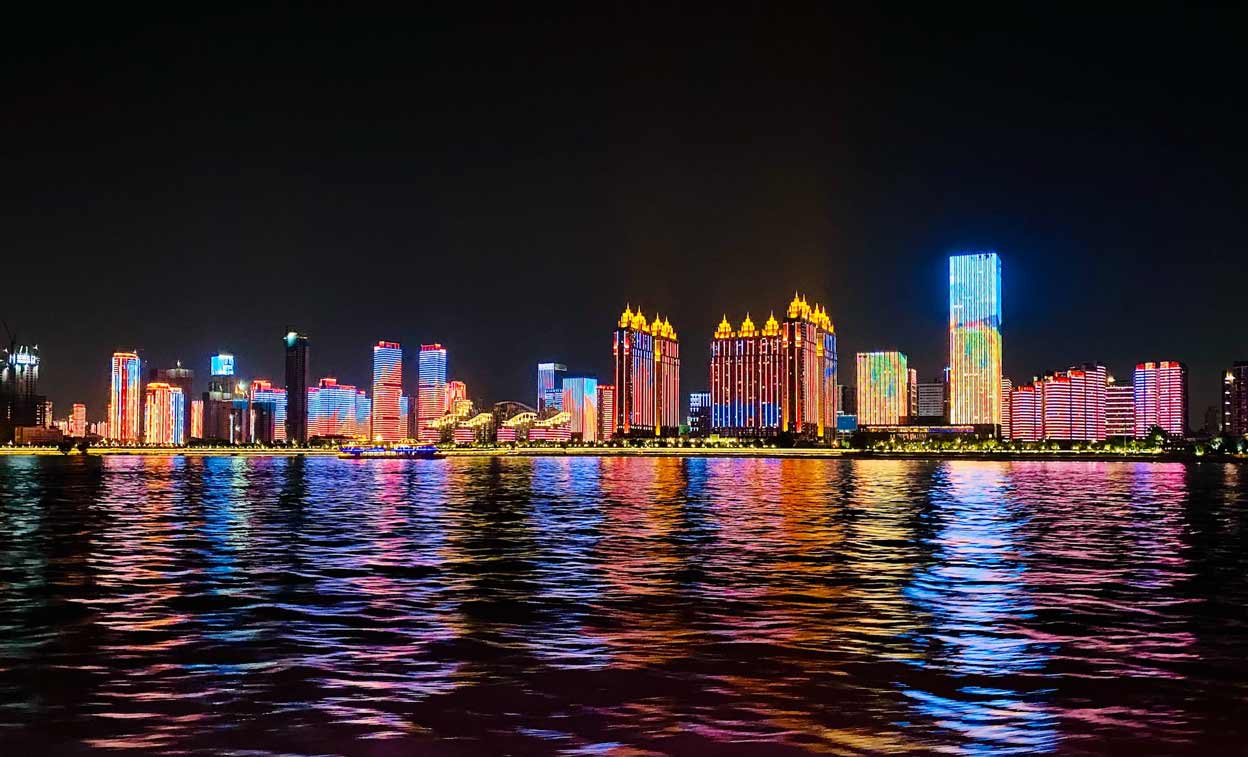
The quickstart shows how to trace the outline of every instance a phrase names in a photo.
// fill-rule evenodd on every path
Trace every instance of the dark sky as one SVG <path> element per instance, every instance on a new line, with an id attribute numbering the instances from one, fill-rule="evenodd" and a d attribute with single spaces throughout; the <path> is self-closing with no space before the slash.
<path id="1" fill-rule="evenodd" d="M 719 316 L 764 318 L 799 289 L 826 305 L 838 329 L 843 383 L 852 383 L 854 351 L 901 348 L 926 380 L 944 365 L 948 252 L 996 248 L 1005 269 L 1005 368 L 1015 379 L 1096 359 L 1122 377 L 1144 359 L 1183 359 L 1192 369 L 1192 425 L 1214 401 L 1221 368 L 1248 355 L 1248 309 L 1243 17 L 1208 10 L 1153 17 L 1063 15 L 1046 7 L 1034 15 L 929 16 L 784 13 L 766 3 L 755 11 L 615 12 L 595 18 L 546 15 L 539 5 L 508 17 L 365 17 L 350 11 L 176 18 L 61 15 L 12 19 L 0 50 L 3 267 L 0 315 L 43 350 L 43 389 L 63 416 L 69 402 L 86 400 L 92 420 L 103 416 L 110 351 L 134 347 L 162 367 L 179 357 L 205 379 L 210 352 L 232 350 L 244 375 L 280 377 L 285 324 L 310 334 L 312 373 L 367 385 L 372 342 L 441 342 L 449 349 L 450 375 L 467 381 L 472 397 L 533 401 L 535 362 L 552 359 L 607 379 L 613 322 L 626 302 L 668 315 L 681 335 L 685 391 L 705 388 L 707 343 Z"/>

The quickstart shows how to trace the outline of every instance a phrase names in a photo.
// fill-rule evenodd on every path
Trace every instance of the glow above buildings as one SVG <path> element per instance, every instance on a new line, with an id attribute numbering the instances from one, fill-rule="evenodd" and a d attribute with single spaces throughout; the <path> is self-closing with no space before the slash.
<path id="1" fill-rule="evenodd" d="M 909 382 L 910 372 L 906 355 L 898 351 L 858 352 L 856 357 L 857 379 L 857 421 L 860 426 L 879 425 L 894 425 L 904 423 L 909 416 L 910 396 Z"/>
<path id="2" fill-rule="evenodd" d="M 1001 425 L 1002 340 L 1001 335 L 1001 261 L 995 251 L 950 256 L 949 302 L 950 422 L 954 424 Z"/>
<path id="3" fill-rule="evenodd" d="M 109 433 L 113 440 L 125 443 L 134 443 L 141 441 L 143 403 L 142 398 L 141 361 L 135 352 L 117 352 L 112 355 L 110 376 Z"/>
<path id="4" fill-rule="evenodd" d="M 373 391 L 371 421 L 371 438 L 375 441 L 395 442 L 401 440 L 405 434 L 406 420 L 401 413 L 400 402 L 402 395 L 402 348 L 397 342 L 380 341 L 373 348 Z"/>

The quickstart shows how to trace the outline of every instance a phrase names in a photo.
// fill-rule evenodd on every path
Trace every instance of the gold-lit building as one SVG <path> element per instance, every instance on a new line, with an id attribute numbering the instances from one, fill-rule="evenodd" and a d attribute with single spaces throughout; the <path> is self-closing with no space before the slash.
<path id="1" fill-rule="evenodd" d="M 657 315 L 651 323 L 640 309 L 634 313 L 628 305 L 618 320 L 613 341 L 614 385 L 616 393 L 614 435 L 618 437 L 650 437 L 675 435 L 680 431 L 680 360 L 677 334 L 669 321 Z"/>
<path id="2" fill-rule="evenodd" d="M 725 315 L 716 329 L 711 344 L 711 433 L 726 436 L 775 436 L 783 432 L 814 440 L 835 432 L 837 364 L 834 328 L 825 309 L 818 304 L 811 306 L 804 297 L 795 294 L 781 322 L 771 315 L 759 330 L 748 314 L 738 330 L 734 330 Z"/>

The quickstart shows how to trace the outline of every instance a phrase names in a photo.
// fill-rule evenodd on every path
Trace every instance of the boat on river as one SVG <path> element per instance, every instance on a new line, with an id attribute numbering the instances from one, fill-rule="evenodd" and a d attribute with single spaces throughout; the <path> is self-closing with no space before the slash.
<path id="1" fill-rule="evenodd" d="M 444 456 L 435 445 L 345 445 L 340 447 L 338 457 L 346 459 L 431 459 L 440 458 Z"/>

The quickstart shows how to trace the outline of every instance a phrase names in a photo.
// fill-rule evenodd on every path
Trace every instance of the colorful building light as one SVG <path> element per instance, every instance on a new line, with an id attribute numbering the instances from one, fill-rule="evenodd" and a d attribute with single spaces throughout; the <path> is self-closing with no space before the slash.
<path id="1" fill-rule="evenodd" d="M 564 377 L 562 381 L 561 408 L 570 415 L 569 423 L 572 436 L 584 442 L 597 442 L 598 434 L 597 379 L 592 377 Z"/>
<path id="2" fill-rule="evenodd" d="M 125 443 L 136 443 L 142 440 L 142 398 L 141 361 L 135 352 L 117 352 L 112 355 L 109 415 L 109 431 L 113 440 Z"/>
<path id="3" fill-rule="evenodd" d="M 1044 437 L 1043 389 L 1037 384 L 1016 387 L 1010 394 L 1011 439 L 1030 442 L 1041 441 Z"/>
<path id="4" fill-rule="evenodd" d="M 181 387 L 173 386 L 163 382 L 152 382 L 147 385 L 145 392 L 145 442 L 149 444 L 178 446 L 185 443 L 185 430 L 183 425 L 185 414 L 184 404 L 185 398 Z"/>
<path id="5" fill-rule="evenodd" d="M 339 384 L 335 377 L 326 377 L 321 379 L 315 387 L 309 387 L 307 391 L 308 431 L 311 437 L 354 437 L 369 434 L 368 424 L 361 425 L 360 406 L 367 397 L 353 385 Z"/>
<path id="6" fill-rule="evenodd" d="M 741 437 L 758 437 L 775 436 L 781 431 L 784 401 L 786 357 L 781 326 L 772 313 L 760 331 L 747 313 L 738 330 L 733 330 L 725 315 L 714 332 L 710 347 L 710 432 L 724 436 Z"/>
<path id="7" fill-rule="evenodd" d="M 1134 430 L 1136 438 L 1145 438 L 1153 427 L 1160 427 L 1167 435 L 1183 437 L 1187 431 L 1187 370 L 1185 365 L 1176 361 L 1157 361 L 1137 364 L 1134 373 L 1134 400 L 1133 404 L 1134 420 Z"/>
<path id="8" fill-rule="evenodd" d="M 87 432 L 86 407 L 83 403 L 73 403 L 70 419 L 69 430 L 70 435 L 76 438 L 85 437 Z"/>
<path id="9" fill-rule="evenodd" d="M 418 364 L 417 425 L 418 440 L 425 443 L 437 442 L 439 438 L 438 429 L 430 428 L 428 424 L 445 414 L 447 381 L 447 350 L 440 344 L 422 344 Z"/>
<path id="10" fill-rule="evenodd" d="M 949 290 L 950 423 L 960 425 L 1001 425 L 1002 338 L 1001 333 L 1001 261 L 995 251 L 951 256 Z"/>
<path id="11" fill-rule="evenodd" d="M 465 401 L 468 401 L 468 391 L 465 382 L 460 380 L 449 380 L 446 385 L 444 413 L 454 414 L 458 414 L 458 408 L 462 408 Z"/>
<path id="12" fill-rule="evenodd" d="M 857 421 L 860 426 L 885 425 L 897 425 L 906 423 L 908 418 L 910 393 L 908 383 L 910 374 L 906 354 L 896 351 L 858 352 L 856 357 L 857 377 Z"/>
<path id="13" fill-rule="evenodd" d="M 190 438 L 203 439 L 204 417 L 204 400 L 191 400 L 190 425 Z"/>
<path id="14" fill-rule="evenodd" d="M 614 434 L 625 437 L 653 437 L 678 434 L 680 425 L 680 361 L 678 337 L 670 322 L 656 315 L 650 324 L 640 309 L 635 313 L 627 306 L 617 324 L 613 337 L 614 386 L 616 390 Z"/>
<path id="15" fill-rule="evenodd" d="M 826 429 L 835 434 L 837 403 L 837 360 L 835 331 L 826 310 L 819 305 L 810 306 L 805 298 L 795 293 L 782 324 L 782 348 L 785 358 L 782 394 L 782 429 L 788 433 L 809 438 L 824 438 Z"/>
<path id="16" fill-rule="evenodd" d="M 609 441 L 615 434 L 616 415 L 615 410 L 615 387 L 611 385 L 599 384 L 597 391 L 597 403 L 599 422 L 598 437 L 600 441 Z"/>
<path id="17" fill-rule="evenodd" d="M 402 348 L 397 342 L 379 341 L 373 348 L 373 384 L 371 426 L 371 437 L 373 441 L 394 442 L 402 440 L 405 435 L 406 420 L 401 412 L 400 403 L 402 395 Z"/>
<path id="18" fill-rule="evenodd" d="M 1001 413 L 1002 417 L 1001 428 L 1001 437 L 1004 439 L 1011 439 L 1011 395 L 1014 387 L 1011 379 L 1004 376 L 1001 380 Z"/>
<path id="19" fill-rule="evenodd" d="M 216 376 L 233 376 L 235 373 L 235 359 L 233 355 L 229 353 L 218 353 L 210 358 L 211 375 Z"/>
<path id="20" fill-rule="evenodd" d="M 249 399 L 251 407 L 251 428 L 250 439 L 265 444 L 286 440 L 286 426 L 288 395 L 285 389 L 274 387 L 271 381 L 266 379 L 252 379 L 249 391 Z"/>
<path id="21" fill-rule="evenodd" d="M 539 413 L 549 408 L 557 410 L 562 409 L 562 380 L 567 371 L 566 365 L 551 362 L 537 364 L 537 408 Z"/>

